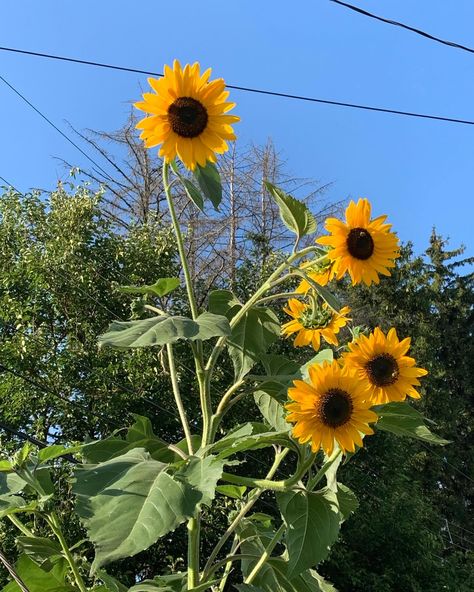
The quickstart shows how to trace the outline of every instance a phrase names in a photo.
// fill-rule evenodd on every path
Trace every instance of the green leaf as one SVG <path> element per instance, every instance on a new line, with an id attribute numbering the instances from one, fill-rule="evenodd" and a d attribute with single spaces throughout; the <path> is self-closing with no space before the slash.
<path id="1" fill-rule="evenodd" d="M 160 346 L 173 343 L 181 339 L 196 340 L 205 340 L 215 337 L 230 334 L 230 326 L 226 317 L 205 312 L 195 320 L 180 316 L 169 317 L 165 316 L 159 316 L 136 321 L 115 321 L 111 323 L 107 332 L 99 337 L 99 345 L 103 347 L 110 347 L 121 350 L 154 346 Z"/>
<path id="2" fill-rule="evenodd" d="M 194 176 L 197 181 L 202 192 L 211 202 L 217 212 L 222 198 L 222 187 L 219 173 L 215 165 L 208 161 L 205 167 L 198 165 L 194 171 Z"/>
<path id="3" fill-rule="evenodd" d="M 0 496 L 12 495 L 18 493 L 23 490 L 27 482 L 24 480 L 15 473 L 8 473 L 0 472 Z"/>
<path id="4" fill-rule="evenodd" d="M 339 509 L 343 520 L 346 520 L 352 513 L 356 511 L 359 506 L 359 503 L 353 491 L 345 485 L 341 483 L 337 483 L 337 491 L 336 493 L 338 501 Z"/>
<path id="5" fill-rule="evenodd" d="M 233 587 L 240 592 L 266 592 L 261 588 L 253 585 L 245 584 L 238 584 Z"/>
<path id="6" fill-rule="evenodd" d="M 291 429 L 291 425 L 285 420 L 286 412 L 281 402 L 272 394 L 263 390 L 259 390 L 254 393 L 254 399 L 262 415 L 268 424 L 274 428 L 278 432 L 289 432 Z"/>
<path id="7" fill-rule="evenodd" d="M 326 488 L 316 492 L 293 492 L 277 494 L 277 500 L 281 513 L 287 526 L 286 540 L 288 555 L 288 568 L 287 575 L 290 579 L 311 567 L 315 566 L 321 561 L 327 557 L 330 547 L 336 540 L 339 533 L 340 519 L 338 499 L 334 492 Z"/>
<path id="8" fill-rule="evenodd" d="M 261 355 L 265 354 L 270 345 L 280 336 L 280 324 L 277 317 L 270 309 L 262 307 L 253 307 L 243 317 L 232 330 L 231 334 L 227 341 L 228 350 L 234 366 L 234 371 L 236 380 L 243 378 L 259 360 Z"/>
<path id="9" fill-rule="evenodd" d="M 6 460 L 1 460 L 0 463 L 0 472 L 7 472 L 12 471 L 12 465 L 10 461 Z"/>
<path id="10" fill-rule="evenodd" d="M 243 486 L 232 485 L 228 484 L 229 485 L 221 485 L 216 487 L 216 492 L 220 493 L 220 494 L 233 499 L 242 499 L 245 494 L 247 487 Z"/>
<path id="11" fill-rule="evenodd" d="M 317 354 L 301 367 L 300 372 L 302 380 L 309 380 L 309 367 L 316 365 L 322 365 L 325 361 L 331 363 L 334 358 L 333 349 L 326 349 L 320 350 Z"/>
<path id="12" fill-rule="evenodd" d="M 265 185 L 278 206 L 280 211 L 280 217 L 287 228 L 297 235 L 298 240 L 304 236 L 315 232 L 317 228 L 316 220 L 305 204 L 291 196 L 267 181 L 266 180 Z"/>
<path id="13" fill-rule="evenodd" d="M 232 455 L 242 451 L 270 447 L 275 444 L 279 444 L 283 446 L 292 446 L 292 443 L 288 436 L 286 430 L 281 432 L 269 431 L 267 425 L 255 422 L 248 423 L 238 427 L 212 446 L 213 453 L 217 453 L 218 459 L 224 459 Z"/>
<path id="14" fill-rule="evenodd" d="M 172 463 L 182 459 L 177 454 L 168 448 L 168 444 L 154 434 L 150 420 L 147 418 L 136 414 L 132 414 L 136 420 L 128 430 L 125 439 L 121 439 L 114 435 L 104 439 L 87 443 L 82 445 L 82 450 L 83 456 L 86 462 L 94 464 L 104 462 L 121 455 L 135 448 L 144 448 L 150 455 L 155 460 L 166 463 Z M 187 453 L 187 447 L 178 442 L 177 446 Z"/>
<path id="15" fill-rule="evenodd" d="M 303 276 L 313 289 L 323 298 L 330 308 L 337 312 L 341 309 L 342 305 L 338 298 L 326 287 L 321 285 L 313 280 L 304 270 L 300 269 L 299 274 Z"/>
<path id="16" fill-rule="evenodd" d="M 171 161 L 171 167 L 174 172 L 180 180 L 185 190 L 187 195 L 192 202 L 202 211 L 204 211 L 204 201 L 202 196 L 200 192 L 190 179 L 182 175 L 175 160 Z"/>
<path id="17" fill-rule="evenodd" d="M 232 318 L 233 314 L 229 315 L 229 313 L 235 306 L 240 307 L 241 305 L 236 296 L 230 291 L 222 289 L 211 291 L 209 295 L 208 304 L 209 311 L 216 314 L 227 316 L 228 318 Z"/>
<path id="18" fill-rule="evenodd" d="M 43 463 L 54 459 L 63 456 L 72 454 L 81 450 L 82 445 L 72 447 L 68 447 L 61 445 L 52 445 L 45 448 L 39 450 L 37 455 L 39 463 Z"/>
<path id="19" fill-rule="evenodd" d="M 273 557 L 266 562 L 258 573 L 252 585 L 263 592 L 336 592 L 332 586 L 313 570 L 308 570 L 295 577 L 288 577 L 288 562 L 282 557 Z M 238 533 L 241 541 L 242 553 L 255 556 L 254 560 L 242 560 L 242 572 L 244 577 L 248 576 L 265 549 L 274 534 L 273 530 L 253 524 L 246 520 Z"/>
<path id="20" fill-rule="evenodd" d="M 186 466 L 175 474 L 174 477 L 177 481 L 183 481 L 201 494 L 201 498 L 200 503 L 210 506 L 215 496 L 215 490 L 217 482 L 221 478 L 223 470 L 223 463 L 219 458 L 212 456 L 207 456 L 204 458 L 193 457 Z"/>
<path id="21" fill-rule="evenodd" d="M 77 498 L 76 510 L 87 529 L 96 551 L 93 569 L 120 558 L 132 556 L 148 547 L 194 514 L 199 503 L 208 503 L 212 498 L 216 482 L 222 469 L 211 456 L 204 459 L 194 459 L 175 475 L 168 473 L 169 465 L 153 460 L 143 449 L 135 449 L 121 456 L 96 466 L 77 467 L 75 472 L 76 480 L 73 490 Z"/>
<path id="22" fill-rule="evenodd" d="M 122 293 L 137 294 L 148 294 L 161 297 L 166 295 L 177 288 L 180 284 L 179 278 L 172 277 L 170 278 L 160 278 L 153 285 L 135 286 L 121 286 L 117 289 Z"/>
<path id="23" fill-rule="evenodd" d="M 29 557 L 25 555 L 21 555 L 15 566 L 15 570 L 22 580 L 30 592 L 77 592 L 77 588 L 67 584 L 65 579 L 67 570 L 66 562 L 56 563 L 51 569 L 47 570 L 39 566 Z M 3 588 L 1 592 L 22 592 L 16 582 L 13 581 Z"/>
<path id="24" fill-rule="evenodd" d="M 446 445 L 451 442 L 442 438 L 431 432 L 426 425 L 423 415 L 405 402 L 394 402 L 374 407 L 372 408 L 379 415 L 379 419 L 375 426 L 379 429 L 399 435 L 413 438 L 439 445 Z"/>
<path id="25" fill-rule="evenodd" d="M 19 536 L 15 539 L 23 552 L 41 566 L 46 562 L 53 563 L 58 560 L 63 559 L 62 550 L 60 546 L 56 541 L 42 537 L 35 537 Z"/>

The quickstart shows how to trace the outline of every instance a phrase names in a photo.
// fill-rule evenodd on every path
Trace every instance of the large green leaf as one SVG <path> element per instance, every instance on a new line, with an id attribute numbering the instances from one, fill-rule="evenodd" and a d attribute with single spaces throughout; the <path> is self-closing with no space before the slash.
<path id="1" fill-rule="evenodd" d="M 15 566 L 15 570 L 30 592 L 77 592 L 77 588 L 70 585 L 65 581 L 67 568 L 65 562 L 56 563 L 52 568 L 48 570 L 43 568 L 38 565 L 29 557 L 25 555 L 21 555 Z M 12 581 L 3 588 L 1 592 L 22 592 L 16 581 Z"/>
<path id="2" fill-rule="evenodd" d="M 166 576 L 158 576 L 151 580 L 145 580 L 131 587 L 128 592 L 181 592 L 185 582 L 186 574 L 182 573 L 172 574 Z"/>
<path id="3" fill-rule="evenodd" d="M 135 286 L 121 286 L 118 288 L 120 292 L 134 294 L 148 294 L 161 297 L 164 296 L 177 288 L 180 284 L 179 278 L 173 277 L 169 278 L 160 278 L 153 285 Z"/>
<path id="4" fill-rule="evenodd" d="M 195 320 L 180 316 L 160 316 L 134 321 L 115 321 L 111 323 L 106 333 L 100 336 L 98 341 L 100 346 L 123 350 L 131 348 L 138 348 L 171 344 L 181 339 L 196 340 L 205 340 L 215 337 L 230 334 L 230 326 L 226 317 L 205 312 Z"/>
<path id="5" fill-rule="evenodd" d="M 245 376 L 259 360 L 261 355 L 266 353 L 269 347 L 280 336 L 280 325 L 277 317 L 270 309 L 263 307 L 253 307 L 243 317 L 232 330 L 231 334 L 227 341 L 229 354 L 233 362 L 236 381 Z"/>
<path id="6" fill-rule="evenodd" d="M 76 509 L 88 531 L 96 550 L 96 555 L 93 565 L 94 570 L 113 560 L 134 555 L 157 541 L 162 536 L 173 530 L 186 519 L 193 516 L 199 503 L 208 503 L 219 474 L 218 469 L 209 465 L 213 462 L 212 456 L 202 460 L 193 461 L 174 475 L 169 472 L 169 466 L 153 459 L 142 449 L 136 449 L 99 465 L 77 467 L 75 472 L 76 480 L 73 490 L 77 498 Z"/>
<path id="7" fill-rule="evenodd" d="M 299 239 L 306 235 L 314 233 L 317 228 L 316 220 L 305 204 L 286 193 L 266 180 L 265 185 L 266 187 L 277 204 L 280 212 L 280 217 L 289 230 L 296 234 Z"/>
<path id="8" fill-rule="evenodd" d="M 376 425 L 378 429 L 399 435 L 419 439 L 433 444 L 444 445 L 451 443 L 431 432 L 425 423 L 425 417 L 406 402 L 393 402 L 384 405 L 380 405 L 373 408 L 380 417 Z"/>
<path id="9" fill-rule="evenodd" d="M 209 161 L 208 161 L 205 167 L 198 165 L 194 171 L 194 176 L 196 179 L 202 192 L 211 202 L 216 210 L 218 210 L 222 197 L 222 187 L 219 173 L 215 165 Z"/>
<path id="10" fill-rule="evenodd" d="M 287 576 L 291 579 L 309 568 L 314 566 L 327 557 L 330 547 L 338 538 L 340 523 L 340 515 L 337 495 L 332 491 L 326 488 L 316 492 L 301 491 L 278 494 L 277 499 L 280 510 L 287 526 L 286 539 L 288 558 L 288 567 Z"/>

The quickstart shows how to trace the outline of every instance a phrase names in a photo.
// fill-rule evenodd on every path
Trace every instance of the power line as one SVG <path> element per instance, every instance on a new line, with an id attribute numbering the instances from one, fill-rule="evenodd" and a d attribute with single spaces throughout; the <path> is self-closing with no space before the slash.
<path id="1" fill-rule="evenodd" d="M 75 142 L 57 126 L 43 113 L 34 105 L 18 90 L 2 76 L 0 74 L 0 79 L 32 109 L 50 125 L 54 129 L 73 146 L 80 152 L 111 181 L 113 180 L 107 172 Z"/>
<path id="2" fill-rule="evenodd" d="M 422 30 L 418 29 L 397 21 L 378 16 L 359 7 L 347 3 L 340 0 L 329 0 L 332 2 L 345 7 L 353 11 L 388 24 L 395 26 L 397 26 L 415 33 L 424 37 L 442 44 L 448 46 L 465 51 L 470 53 L 474 53 L 474 49 L 451 41 L 442 39 L 432 35 Z"/>
<path id="3" fill-rule="evenodd" d="M 467 125 L 474 125 L 474 121 L 457 118 L 453 118 L 441 116 L 386 108 L 332 100 L 280 92 L 262 89 L 226 84 L 227 88 L 235 90 L 302 101 L 357 109 L 418 118 L 434 120 Z M 109 69 L 161 77 L 164 74 L 146 70 L 132 68 L 92 61 L 51 54 L 30 51 L 14 48 L 0 46 L 0 51 L 4 51 L 56 60 Z"/>

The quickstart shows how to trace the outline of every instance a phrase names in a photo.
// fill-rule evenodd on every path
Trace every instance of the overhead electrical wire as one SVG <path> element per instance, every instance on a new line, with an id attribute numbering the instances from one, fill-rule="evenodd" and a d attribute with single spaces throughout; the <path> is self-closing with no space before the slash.
<path id="1" fill-rule="evenodd" d="M 405 24 L 401 22 L 385 18 L 374 14 L 361 8 L 339 0 L 329 0 L 329 1 L 347 8 L 353 11 L 382 22 L 408 30 L 426 38 L 444 45 L 472 53 L 474 53 L 474 49 L 464 45 L 437 37 L 427 32 Z"/>
<path id="2" fill-rule="evenodd" d="M 462 119 L 393 109 L 332 100 L 255 88 L 226 84 L 227 88 L 235 90 L 283 98 L 330 105 L 391 114 L 468 125 L 474 125 L 474 121 Z M 4 51 L 62 61 L 103 68 L 128 72 L 163 77 L 162 73 L 93 61 L 67 57 L 59 55 L 30 51 L 16 48 L 4 47 L 0 46 L 0 51 Z"/>

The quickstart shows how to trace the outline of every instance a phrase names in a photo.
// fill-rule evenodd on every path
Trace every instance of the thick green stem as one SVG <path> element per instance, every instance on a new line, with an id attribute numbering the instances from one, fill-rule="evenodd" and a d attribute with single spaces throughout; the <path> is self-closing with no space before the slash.
<path id="1" fill-rule="evenodd" d="M 178 410 L 185 436 L 188 448 L 188 453 L 193 455 L 193 450 L 191 433 L 184 406 L 182 401 L 178 382 L 174 357 L 173 349 L 171 344 L 167 344 L 167 351 L 170 375 L 174 397 Z"/>
<path id="2" fill-rule="evenodd" d="M 225 472 L 221 475 L 223 480 L 234 484 L 248 486 L 266 490 L 281 492 L 287 491 L 291 487 L 300 481 L 312 465 L 316 457 L 316 454 L 311 454 L 305 462 L 301 463 L 294 475 L 286 480 L 277 481 L 273 481 L 269 479 L 258 479 L 231 474 Z"/>
<path id="3" fill-rule="evenodd" d="M 273 550 L 280 540 L 284 533 L 287 526 L 283 523 L 276 532 L 272 539 L 251 572 L 244 581 L 244 583 L 250 585 L 254 580 L 258 573 L 266 562 L 271 556 Z"/>
<path id="4" fill-rule="evenodd" d="M 77 586 L 81 592 L 87 592 L 87 588 L 80 574 L 76 563 L 71 553 L 68 545 L 61 530 L 59 520 L 56 514 L 52 513 L 47 519 L 48 523 L 56 536 L 60 544 L 67 561 L 73 573 Z"/>
<path id="5" fill-rule="evenodd" d="M 187 570 L 188 589 L 191 589 L 197 586 L 199 582 L 199 571 L 200 555 L 199 551 L 200 537 L 200 523 L 199 518 L 191 518 L 188 522 L 187 529 L 188 527 L 188 572 Z"/>

